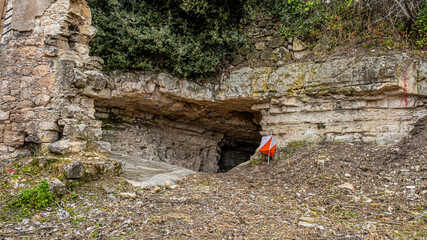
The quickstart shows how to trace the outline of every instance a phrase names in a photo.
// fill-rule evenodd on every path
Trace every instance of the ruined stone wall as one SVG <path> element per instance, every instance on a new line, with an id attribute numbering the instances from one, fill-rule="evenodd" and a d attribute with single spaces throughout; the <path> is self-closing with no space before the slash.
<path id="1" fill-rule="evenodd" d="M 0 52 L 1 50 L 0 91 L 1 106 L 0 111 L 0 156 L 2 160 L 14 157 L 21 153 L 27 154 L 31 151 L 38 151 L 61 139 L 67 140 L 59 152 L 85 149 L 88 139 L 98 140 L 100 136 L 100 122 L 93 117 L 94 110 L 92 98 L 77 94 L 76 82 L 89 82 L 88 77 L 83 71 L 100 71 L 101 67 L 98 59 L 89 57 L 87 42 L 97 32 L 91 25 L 91 19 L 90 10 L 85 2 L 80 0 L 37 1 L 15 0 L 13 6 L 12 31 L 1 39 Z"/>
<path id="2" fill-rule="evenodd" d="M 301 59 L 313 53 L 316 53 L 316 57 L 324 57 L 320 50 L 327 50 L 328 47 L 320 44 L 316 45 L 312 51 L 307 48 L 306 44 L 297 38 L 290 37 L 286 38 L 284 31 L 285 27 L 279 20 L 269 15 L 269 11 L 265 9 L 261 9 L 261 11 L 255 15 L 254 19 L 241 26 L 243 32 L 247 34 L 247 43 L 244 45 L 238 48 L 231 63 L 234 66 L 247 61 L 263 61 L 272 63 L 276 66 L 281 66 L 293 59 Z"/>

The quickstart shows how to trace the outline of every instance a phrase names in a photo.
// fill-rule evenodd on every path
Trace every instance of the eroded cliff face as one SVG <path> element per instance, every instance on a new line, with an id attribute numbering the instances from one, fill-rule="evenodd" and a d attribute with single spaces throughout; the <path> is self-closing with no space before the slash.
<path id="1" fill-rule="evenodd" d="M 166 73 L 135 73 L 110 76 L 101 72 L 102 59 L 89 57 L 87 43 L 96 31 L 90 26 L 90 11 L 84 1 L 69 0 L 46 1 L 46 10 L 40 15 L 29 19 L 35 23 L 32 31 L 23 33 L 18 28 L 2 47 L 1 92 L 2 101 L 0 113 L 0 149 L 3 159 L 10 158 L 25 150 L 28 144 L 38 144 L 54 152 L 69 154 L 83 151 L 88 148 L 107 152 L 111 150 L 152 160 L 168 162 L 195 170 L 208 172 L 225 171 L 249 158 L 255 151 L 262 136 L 273 132 L 281 148 L 294 141 L 360 141 L 379 144 L 394 144 L 409 132 L 416 121 L 427 114 L 427 68 L 425 60 L 403 54 L 382 56 L 360 56 L 289 64 L 278 67 L 245 67 L 233 70 L 215 83 L 200 84 L 182 79 L 178 79 Z M 25 29 L 34 24 L 26 22 Z"/>

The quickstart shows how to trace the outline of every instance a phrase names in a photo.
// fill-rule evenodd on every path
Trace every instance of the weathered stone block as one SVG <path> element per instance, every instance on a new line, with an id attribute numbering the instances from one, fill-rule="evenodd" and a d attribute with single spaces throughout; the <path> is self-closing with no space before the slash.
<path id="1" fill-rule="evenodd" d="M 58 195 L 61 195 L 65 193 L 66 191 L 66 185 L 59 180 L 57 179 L 54 180 L 49 182 L 49 190 L 54 193 Z"/>
<path id="2" fill-rule="evenodd" d="M 266 43 L 264 42 L 259 42 L 255 43 L 255 49 L 258 50 L 262 50 L 266 48 Z"/>
<path id="3" fill-rule="evenodd" d="M 20 147 L 24 145 L 24 141 L 25 137 L 24 137 L 23 133 L 16 132 L 12 131 L 5 131 L 3 136 L 4 142 L 5 145 L 13 147 Z"/>
<path id="4" fill-rule="evenodd" d="M 246 59 L 241 55 L 235 55 L 233 61 L 231 63 L 232 65 L 236 65 L 244 61 Z"/>
<path id="5" fill-rule="evenodd" d="M 268 47 L 273 48 L 277 48 L 282 45 L 285 41 L 285 37 L 281 36 L 277 37 L 275 37 L 268 42 Z"/>
<path id="6" fill-rule="evenodd" d="M 8 120 L 10 115 L 10 113 L 8 110 L 7 112 L 3 111 L 0 110 L 0 121 Z"/>
<path id="7" fill-rule="evenodd" d="M 41 133 L 40 134 L 40 139 L 41 139 L 43 143 L 50 143 L 54 142 L 58 140 L 59 136 L 57 131 L 45 131 Z"/>
<path id="8" fill-rule="evenodd" d="M 293 51 L 298 52 L 298 51 L 302 51 L 306 49 L 306 47 L 305 43 L 300 40 L 296 38 L 294 38 L 292 47 Z"/>
<path id="9" fill-rule="evenodd" d="M 259 58 L 260 56 L 260 52 L 258 51 L 253 51 L 247 54 L 247 59 L 250 60 L 255 60 Z"/>
<path id="10" fill-rule="evenodd" d="M 72 141 L 68 139 L 67 140 L 63 140 L 52 143 L 48 145 L 48 147 L 49 151 L 55 153 L 60 154 L 77 153 L 82 151 L 86 149 L 87 143 L 87 141 Z"/>
<path id="11" fill-rule="evenodd" d="M 275 56 L 275 55 L 272 50 L 264 50 L 266 51 L 262 51 L 261 56 L 261 60 L 273 60 Z"/>
<path id="12" fill-rule="evenodd" d="M 76 161 L 69 164 L 64 168 L 64 172 L 67 179 L 80 179 L 83 175 L 85 171 L 85 167 L 83 163 L 79 161 Z"/>

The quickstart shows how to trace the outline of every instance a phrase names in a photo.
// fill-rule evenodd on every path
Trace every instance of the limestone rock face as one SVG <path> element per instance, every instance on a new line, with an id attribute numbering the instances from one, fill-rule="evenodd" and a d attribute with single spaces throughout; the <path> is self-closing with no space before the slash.
<path id="1" fill-rule="evenodd" d="M 64 168 L 64 172 L 67 179 L 80 179 L 83 175 L 85 171 L 85 168 L 83 163 L 79 161 L 76 161 L 69 164 Z"/>
<path id="2" fill-rule="evenodd" d="M 114 151 L 147 159 L 175 164 L 198 171 L 214 172 L 221 171 L 231 163 L 238 164 L 254 153 L 262 135 L 275 134 L 279 148 L 293 141 L 360 141 L 379 144 L 394 144 L 409 133 L 417 120 L 426 115 L 427 91 L 427 65 L 425 59 L 402 54 L 379 56 L 357 56 L 327 59 L 320 55 L 321 61 L 302 61 L 311 51 L 298 39 L 284 39 L 272 29 L 261 29 L 272 25 L 261 20 L 251 35 L 258 39 L 252 46 L 241 48 L 233 64 L 240 64 L 248 60 L 263 60 L 274 63 L 276 67 L 253 67 L 243 64 L 241 68 L 232 66 L 216 82 L 198 83 L 177 78 L 167 73 L 131 73 L 112 76 L 102 73 L 102 59 L 89 56 L 88 42 L 96 32 L 91 23 L 90 9 L 84 0 L 55 0 L 32 1 L 15 0 L 14 10 L 16 18 L 11 32 L 0 40 L 0 161 L 8 160 L 30 150 L 26 146 L 37 144 L 59 154 L 71 154 L 83 151 L 89 146 L 100 152 Z M 288 63 L 292 57 L 300 59 L 298 63 Z M 320 47 L 313 49 L 316 54 Z"/>

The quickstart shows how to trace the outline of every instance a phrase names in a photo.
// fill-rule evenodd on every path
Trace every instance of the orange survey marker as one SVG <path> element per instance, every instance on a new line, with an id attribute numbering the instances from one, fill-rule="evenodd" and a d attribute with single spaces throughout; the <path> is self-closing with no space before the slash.
<path id="1" fill-rule="evenodd" d="M 268 155 L 268 163 L 269 161 L 270 156 L 274 156 L 275 150 L 277 143 L 274 137 L 271 132 L 271 134 L 270 136 L 262 137 L 262 140 L 259 148 L 258 151 L 267 155 Z"/>

